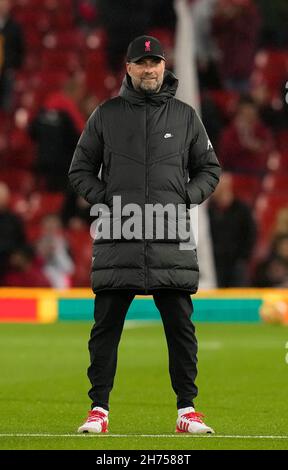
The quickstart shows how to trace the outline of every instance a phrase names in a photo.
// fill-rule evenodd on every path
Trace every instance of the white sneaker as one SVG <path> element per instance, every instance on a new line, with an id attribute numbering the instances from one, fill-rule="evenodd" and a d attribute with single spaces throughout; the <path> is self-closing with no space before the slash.
<path id="1" fill-rule="evenodd" d="M 204 415 L 195 411 L 193 407 L 186 409 L 186 413 L 183 408 L 184 412 L 179 414 L 176 423 L 176 432 L 179 433 L 206 434 L 214 434 L 214 430 L 206 425 L 201 419 Z"/>
<path id="2" fill-rule="evenodd" d="M 86 421 L 83 425 L 78 428 L 78 433 L 107 433 L 108 431 L 108 411 L 100 407 L 96 407 L 91 411 L 89 411 L 88 416 Z"/>

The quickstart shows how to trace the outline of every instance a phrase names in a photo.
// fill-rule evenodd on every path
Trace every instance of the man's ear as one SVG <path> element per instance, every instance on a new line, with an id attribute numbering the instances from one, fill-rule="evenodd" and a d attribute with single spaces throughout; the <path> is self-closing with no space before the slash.
<path id="1" fill-rule="evenodd" d="M 129 75 L 130 75 L 131 67 L 131 63 L 127 62 L 126 65 L 126 70 Z"/>

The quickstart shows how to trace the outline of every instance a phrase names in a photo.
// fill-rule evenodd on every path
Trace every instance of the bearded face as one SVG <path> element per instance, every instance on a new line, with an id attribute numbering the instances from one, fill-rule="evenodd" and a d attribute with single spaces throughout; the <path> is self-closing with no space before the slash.
<path id="1" fill-rule="evenodd" d="M 162 85 L 164 76 L 165 66 L 165 61 L 159 58 L 155 57 L 145 57 L 134 63 L 127 63 L 127 71 L 131 78 L 132 83 L 135 90 L 142 91 L 146 93 L 157 93 L 160 89 Z"/>

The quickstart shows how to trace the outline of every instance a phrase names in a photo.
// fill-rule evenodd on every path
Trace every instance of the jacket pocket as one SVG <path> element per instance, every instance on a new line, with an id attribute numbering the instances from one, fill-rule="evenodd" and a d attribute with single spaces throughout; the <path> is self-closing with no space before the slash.
<path id="1" fill-rule="evenodd" d="M 106 170 L 107 182 L 108 180 L 111 172 L 111 168 L 112 156 L 110 151 L 108 155 L 108 160 Z"/>
<path id="2" fill-rule="evenodd" d="M 184 152 L 182 152 L 180 156 L 180 160 L 179 165 L 180 165 L 181 183 L 181 188 L 182 196 L 186 202 L 186 183 L 185 185 L 186 180 L 185 178 L 186 174 L 185 167 L 185 163 Z"/>
<path id="3" fill-rule="evenodd" d="M 184 156 L 184 152 L 182 152 L 181 155 L 181 165 L 182 175 L 184 179 L 185 177 L 185 163 Z"/>
<path id="4" fill-rule="evenodd" d="M 104 203 L 107 204 L 109 189 L 109 184 L 111 177 L 111 171 L 112 157 L 112 153 L 109 151 L 106 162 L 107 162 L 105 167 L 104 176 L 105 187 L 104 198 Z"/>

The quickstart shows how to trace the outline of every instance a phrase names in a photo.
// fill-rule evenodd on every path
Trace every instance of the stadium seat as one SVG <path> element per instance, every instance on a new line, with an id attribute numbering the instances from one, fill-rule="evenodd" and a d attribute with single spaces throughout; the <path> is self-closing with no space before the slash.
<path id="1" fill-rule="evenodd" d="M 89 49 L 93 50 L 98 49 L 105 50 L 107 43 L 107 35 L 106 31 L 102 28 L 97 28 L 87 35 L 86 40 L 86 45 L 87 49 Z"/>
<path id="2" fill-rule="evenodd" d="M 48 34 L 43 37 L 43 41 L 42 43 L 44 48 L 51 49 L 59 49 L 64 50 L 66 49 L 72 51 L 79 51 L 85 48 L 86 43 L 84 34 L 79 30 L 73 28 L 73 29 L 61 31 L 49 31 Z"/>
<path id="3" fill-rule="evenodd" d="M 10 167 L 14 167 L 26 169 L 31 169 L 33 164 L 35 160 L 35 147 L 33 143 L 24 129 L 20 129 L 14 128 L 9 134 L 9 140 L 10 144 L 9 149 L 9 163 L 8 161 Z"/>
<path id="4" fill-rule="evenodd" d="M 51 18 L 50 14 L 41 7 L 39 9 L 39 2 L 38 4 L 38 8 L 17 9 L 15 9 L 15 13 L 14 18 L 21 24 L 23 28 L 25 33 L 28 32 L 37 31 L 41 33 L 45 33 L 52 29 Z"/>
<path id="5" fill-rule="evenodd" d="M 31 51 L 39 51 L 41 47 L 42 42 L 41 37 L 41 35 L 37 29 L 33 28 L 29 29 L 31 28 L 25 30 L 25 42 L 27 47 L 27 51 L 25 59 L 24 67 L 26 67 L 29 59 L 29 54 Z"/>
<path id="6" fill-rule="evenodd" d="M 25 231 L 27 238 L 28 242 L 33 243 L 37 240 L 38 240 L 41 234 L 41 225 L 38 221 L 38 223 L 31 223 L 30 220 L 28 224 L 27 222 L 25 225 Z"/>
<path id="7" fill-rule="evenodd" d="M 284 131 L 277 132 L 275 137 L 277 146 L 281 152 L 288 152 L 288 130 L 282 130 Z"/>
<path id="8" fill-rule="evenodd" d="M 255 62 L 254 69 L 252 75 L 252 81 L 265 82 L 268 86 L 270 90 L 276 97 L 279 93 L 283 84 L 287 80 L 288 62 L 288 52 L 285 50 L 261 50 L 256 54 L 255 58 Z"/>
<path id="9" fill-rule="evenodd" d="M 106 60 L 106 57 L 102 50 L 97 49 L 96 51 L 87 50 L 84 57 L 84 69 L 86 74 L 87 80 L 87 86 L 90 91 L 96 94 L 99 99 L 99 96 L 108 97 L 107 88 L 105 84 L 105 80 L 108 75 L 109 77 L 109 72 Z"/>
<path id="10" fill-rule="evenodd" d="M 273 232 L 273 227 L 275 223 L 277 214 L 280 209 L 284 207 L 288 207 L 287 194 L 261 193 L 257 199 L 255 205 L 255 209 L 254 213 L 257 224 L 257 229 L 258 233 L 257 242 L 253 255 L 254 261 L 265 257 L 268 251 L 270 244 L 271 239 Z"/>
<path id="11" fill-rule="evenodd" d="M 62 50 L 57 49 L 45 50 L 42 51 L 42 55 L 41 66 L 42 70 L 48 70 L 48 72 L 51 70 L 56 71 L 63 70 L 64 72 L 77 70 L 80 66 L 80 59 L 79 54 L 74 51 Z"/>
<path id="12" fill-rule="evenodd" d="M 58 70 L 51 69 L 49 70 L 44 70 L 40 72 L 38 76 L 39 80 L 39 92 L 43 95 L 41 96 L 45 96 L 46 93 L 50 91 L 54 91 L 62 87 L 65 82 L 69 76 L 69 72 L 66 70 L 62 69 Z"/>
<path id="13" fill-rule="evenodd" d="M 73 15 L 73 11 L 70 7 L 70 9 L 64 9 L 62 5 L 62 8 L 58 8 L 54 10 L 51 16 L 51 22 L 53 26 L 53 29 L 57 31 L 69 30 L 71 31 L 73 27 L 74 19 Z M 75 29 L 74 32 L 75 34 Z"/>
<path id="14" fill-rule="evenodd" d="M 14 167 L 12 172 L 11 169 L 0 169 L 0 180 L 6 183 L 11 191 L 15 191 L 24 195 L 31 193 L 35 186 L 35 182 L 34 177 L 29 171 L 22 169 L 16 169 Z"/>
<path id="15" fill-rule="evenodd" d="M 164 48 L 166 51 L 174 47 L 174 36 L 173 32 L 169 29 L 165 28 L 152 28 L 148 31 L 148 35 L 155 37 L 162 43 Z"/>
<path id="16" fill-rule="evenodd" d="M 260 233 L 269 231 L 273 225 L 275 221 L 275 217 L 280 208 L 288 207 L 288 201 L 287 194 L 275 193 L 265 193 L 260 194 L 257 199 L 255 205 L 255 217 L 259 224 L 260 229 Z"/>
<path id="17" fill-rule="evenodd" d="M 75 0 L 43 0 L 43 7 L 48 10 L 51 11 L 59 10 L 63 13 L 68 11 L 72 11 L 73 7 L 73 1 Z M 37 1 L 39 5 L 39 0 L 29 0 L 29 2 L 37 3 Z"/>
<path id="18" fill-rule="evenodd" d="M 24 215 L 27 209 L 27 200 L 26 196 L 19 192 L 13 191 L 10 196 L 10 209 L 25 219 Z"/>
<path id="19" fill-rule="evenodd" d="M 64 197 L 63 193 L 41 192 L 34 192 L 29 199 L 30 216 L 30 220 L 34 223 L 38 223 L 45 215 L 52 214 L 59 214 L 63 205 Z"/>
<path id="20" fill-rule="evenodd" d="M 268 160 L 267 164 L 268 168 L 269 171 L 274 172 L 278 174 L 284 174 L 288 175 L 288 151 L 284 152 L 283 151 L 281 152 L 276 152 L 272 153 Z"/>
<path id="21" fill-rule="evenodd" d="M 217 106 L 223 117 L 225 119 L 229 120 L 234 113 L 236 109 L 239 98 L 239 94 L 237 92 L 225 90 L 209 90 L 209 93 L 207 90 L 207 94 L 215 104 Z"/>
<path id="22" fill-rule="evenodd" d="M 287 194 L 288 186 L 288 172 L 287 174 L 279 173 L 270 173 L 264 178 L 263 183 L 263 188 L 266 192 L 280 195 L 283 194 Z M 288 202 L 288 197 L 287 200 Z"/>
<path id="23" fill-rule="evenodd" d="M 246 175 L 242 174 L 233 174 L 233 188 L 236 196 L 240 199 L 245 202 L 249 205 L 252 206 L 256 198 L 260 192 L 262 183 L 261 179 L 255 176 Z"/>
<path id="24" fill-rule="evenodd" d="M 74 287 L 90 287 L 90 277 L 92 254 L 92 239 L 90 235 L 89 230 L 85 229 L 81 230 L 69 230 L 67 233 L 67 238 L 75 265 L 75 272 L 73 276 L 72 281 Z"/>

